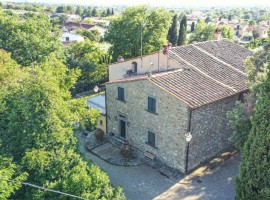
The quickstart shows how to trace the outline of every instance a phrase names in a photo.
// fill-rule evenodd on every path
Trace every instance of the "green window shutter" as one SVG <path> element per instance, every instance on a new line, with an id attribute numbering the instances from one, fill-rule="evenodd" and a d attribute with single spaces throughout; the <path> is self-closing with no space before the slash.
<path id="1" fill-rule="evenodd" d="M 118 87 L 118 99 L 124 101 L 125 100 L 124 95 L 124 88 Z"/>
<path id="2" fill-rule="evenodd" d="M 150 131 L 148 131 L 148 143 L 153 146 L 157 146 L 155 144 L 155 133 L 154 133 Z"/>
<path id="3" fill-rule="evenodd" d="M 152 98 L 153 97 L 148 97 L 148 109 L 150 112 L 154 112 L 155 114 L 156 110 L 156 99 Z"/>

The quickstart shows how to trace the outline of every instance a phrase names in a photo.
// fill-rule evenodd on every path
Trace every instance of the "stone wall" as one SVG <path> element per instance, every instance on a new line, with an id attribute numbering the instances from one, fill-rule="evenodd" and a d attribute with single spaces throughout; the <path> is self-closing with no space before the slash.
<path id="1" fill-rule="evenodd" d="M 119 128 L 119 114 L 125 116 L 129 125 L 126 129 L 127 133 L 126 139 L 134 146 L 143 151 L 148 151 L 156 155 L 156 158 L 169 166 L 179 170 L 183 172 L 185 167 L 185 137 L 188 127 L 188 106 L 177 99 L 177 98 L 146 80 L 140 80 L 142 81 L 137 81 L 121 83 L 106 84 L 107 100 L 108 132 L 113 133 L 118 137 L 120 133 Z M 156 98 L 156 109 L 157 115 L 147 112 L 148 96 Z M 156 148 L 146 144 L 148 131 L 153 131 L 156 135 Z M 125 102 L 117 100 L 117 87 L 119 86 L 125 88 Z"/>
<path id="2" fill-rule="evenodd" d="M 190 170 L 196 167 L 205 161 L 219 153 L 223 150 L 231 145 L 231 143 L 228 139 L 232 132 L 228 125 L 228 121 L 226 115 L 226 113 L 234 107 L 235 103 L 238 99 L 238 95 L 236 95 L 219 101 L 203 106 L 192 111 L 191 124 L 191 132 L 193 137 L 190 143 L 189 159 L 189 163 L 188 168 Z"/>

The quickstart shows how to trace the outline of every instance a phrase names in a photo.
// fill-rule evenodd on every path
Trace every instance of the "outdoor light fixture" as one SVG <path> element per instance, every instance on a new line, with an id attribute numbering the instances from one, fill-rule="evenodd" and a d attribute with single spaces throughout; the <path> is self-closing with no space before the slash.
<path id="1" fill-rule="evenodd" d="M 186 141 L 189 142 L 190 142 L 192 138 L 192 135 L 189 131 L 186 135 L 185 133 Z"/>
<path id="2" fill-rule="evenodd" d="M 94 88 L 94 92 L 97 93 L 99 91 L 99 87 L 96 85 Z"/>

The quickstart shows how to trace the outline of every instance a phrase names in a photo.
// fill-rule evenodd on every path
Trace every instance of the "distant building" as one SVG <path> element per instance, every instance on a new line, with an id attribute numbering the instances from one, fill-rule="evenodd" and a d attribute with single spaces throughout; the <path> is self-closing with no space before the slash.
<path id="1" fill-rule="evenodd" d="M 89 30 L 97 25 L 93 24 L 84 23 L 74 22 L 67 22 L 62 28 L 62 29 L 64 32 L 68 32 L 73 31 L 78 29 L 85 30 Z"/>
<path id="2" fill-rule="evenodd" d="M 98 118 L 96 128 L 102 129 L 105 133 L 106 131 L 106 113 L 105 98 L 105 94 L 100 94 L 100 95 L 92 97 L 87 99 L 87 105 L 92 108 L 101 112 L 99 113 L 101 114 Z"/>
<path id="3" fill-rule="evenodd" d="M 84 41 L 84 37 L 82 37 L 82 36 L 67 32 L 64 32 L 60 38 L 60 41 L 63 43 L 71 43 Z"/>

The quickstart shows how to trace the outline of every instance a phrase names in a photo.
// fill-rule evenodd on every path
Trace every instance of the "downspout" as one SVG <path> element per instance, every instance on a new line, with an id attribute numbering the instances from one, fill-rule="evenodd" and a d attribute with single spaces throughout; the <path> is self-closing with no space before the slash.
<path id="1" fill-rule="evenodd" d="M 159 68 L 160 56 L 160 51 L 158 51 L 158 70 L 159 72 Z"/>
<path id="2" fill-rule="evenodd" d="M 188 167 L 189 153 L 189 142 L 187 142 L 186 150 L 185 165 L 185 174 L 188 174 Z M 187 132 L 188 134 L 191 130 L 191 126 L 192 114 L 192 109 L 190 109 L 189 112 L 189 117 L 188 128 Z"/>
<path id="3" fill-rule="evenodd" d="M 106 119 L 106 133 L 108 133 L 108 119 L 107 106 L 107 98 L 106 85 L 105 86 L 105 105 L 106 117 L 105 115 Z"/>
<path id="4" fill-rule="evenodd" d="M 190 109 L 189 112 L 189 118 L 188 131 L 186 132 L 190 132 L 191 130 L 191 125 L 192 113 L 192 109 Z"/>

